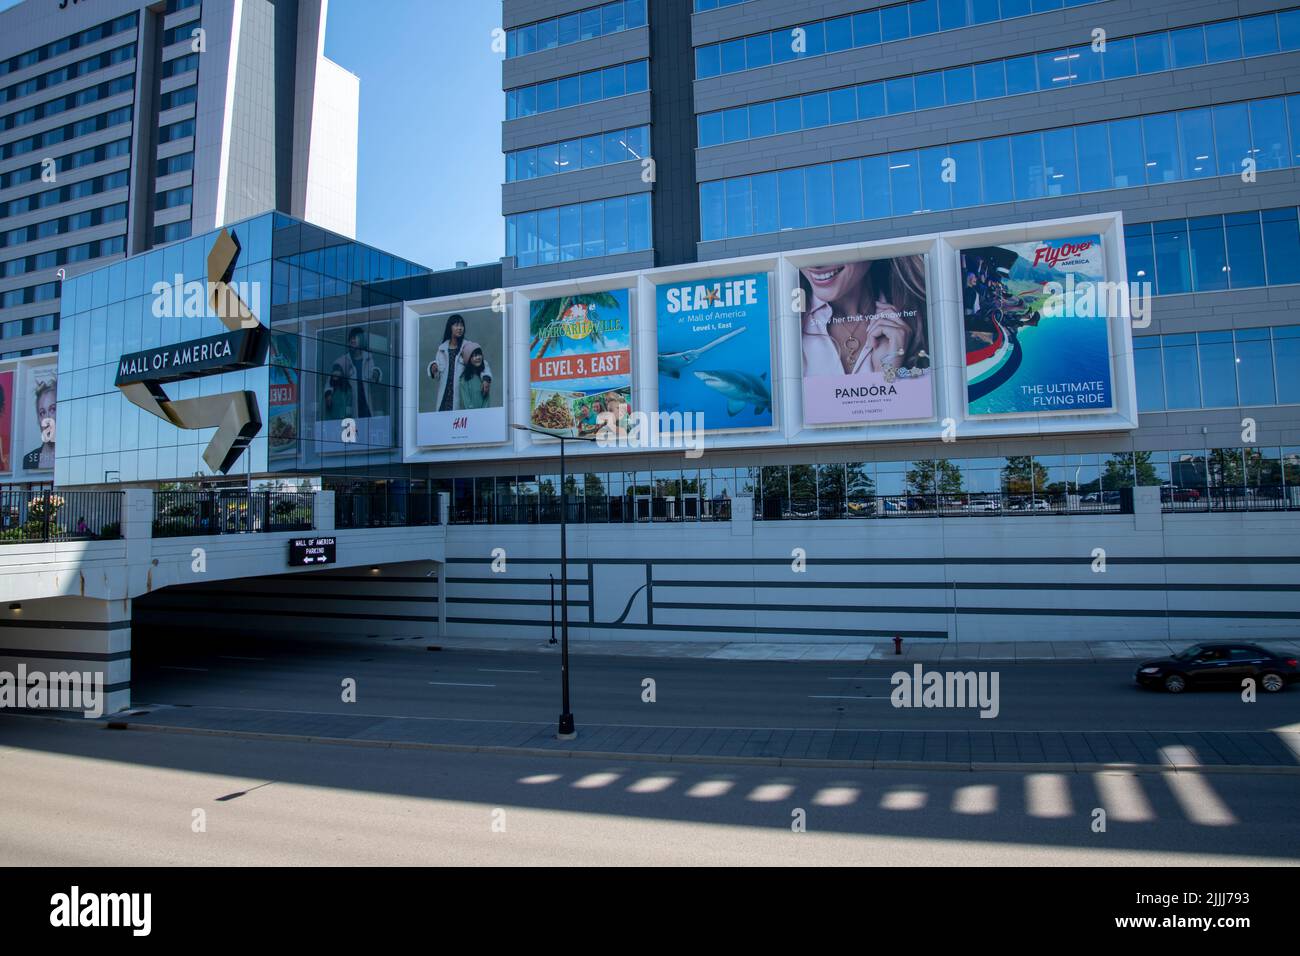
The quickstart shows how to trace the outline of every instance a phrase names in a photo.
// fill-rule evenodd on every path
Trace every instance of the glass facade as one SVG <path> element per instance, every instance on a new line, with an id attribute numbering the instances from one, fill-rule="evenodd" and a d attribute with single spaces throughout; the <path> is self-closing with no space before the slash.
<path id="1" fill-rule="evenodd" d="M 652 244 L 650 193 L 640 194 L 523 213 L 506 217 L 506 256 L 515 256 L 517 268 L 649 250 Z"/>
<path id="2" fill-rule="evenodd" d="M 612 0 L 614 1 L 559 17 L 552 18 L 508 30 L 506 36 L 506 57 L 513 58 L 643 26 L 647 23 L 647 0 Z"/>
<path id="3" fill-rule="evenodd" d="M 1124 230 L 1129 282 L 1150 282 L 1155 294 L 1175 294 L 1295 283 L 1300 282 L 1300 223 L 1297 206 L 1127 225 Z"/>
<path id="4" fill-rule="evenodd" d="M 506 153 L 506 182 L 524 181 L 568 172 L 631 161 L 639 161 L 650 155 L 650 141 L 649 126 L 637 126 Z"/>
<path id="5" fill-rule="evenodd" d="M 1103 53 L 1085 45 L 893 78 L 867 84 L 832 89 L 700 114 L 698 118 L 698 143 L 701 148 L 878 117 L 1168 71 L 1215 62 L 1300 49 L 1300 8 L 1281 12 L 1131 37 L 1109 39 Z M 1175 48 L 1181 53 L 1177 59 L 1170 52 Z"/>
<path id="6" fill-rule="evenodd" d="M 385 473 L 401 460 L 397 430 L 401 303 L 378 288 L 380 283 L 426 273 L 425 268 L 279 214 L 267 214 L 228 227 L 242 247 L 231 284 L 270 331 L 270 350 L 264 366 L 189 379 L 163 386 L 173 400 L 248 390 L 255 393 L 263 426 L 231 471 L 231 475 L 289 473 L 365 475 Z M 59 358 L 61 440 L 58 444 L 57 479 L 60 484 L 181 480 L 212 476 L 201 455 L 216 429 L 183 430 L 129 403 L 114 385 L 121 356 L 170 344 L 182 344 L 226 331 L 206 306 L 207 257 L 216 235 L 214 231 L 67 280 L 63 289 Z"/>
<path id="7" fill-rule="evenodd" d="M 706 241 L 911 214 L 1173 182 L 1300 166 L 1300 94 L 1184 110 L 885 154 L 701 183 L 701 238 Z"/>
<path id="8" fill-rule="evenodd" d="M 639 60 L 551 80 L 506 91 L 506 118 L 510 120 L 641 92 L 648 91 L 648 60 Z"/>

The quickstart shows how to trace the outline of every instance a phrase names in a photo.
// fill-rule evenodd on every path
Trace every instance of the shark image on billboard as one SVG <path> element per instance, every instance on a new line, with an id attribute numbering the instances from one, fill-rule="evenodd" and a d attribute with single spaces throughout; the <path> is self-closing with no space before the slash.
<path id="1" fill-rule="evenodd" d="M 773 425 L 771 386 L 771 338 L 767 275 L 763 273 L 659 286 L 657 293 L 659 411 L 671 415 L 701 413 L 705 430 L 765 428 Z"/>
<path id="2" fill-rule="evenodd" d="M 1100 235 L 1084 236 L 966 249 L 961 252 L 961 266 L 968 415 L 1029 415 L 1054 412 L 1082 413 L 1114 410 L 1107 301 L 1097 287 L 1105 278 Z"/>

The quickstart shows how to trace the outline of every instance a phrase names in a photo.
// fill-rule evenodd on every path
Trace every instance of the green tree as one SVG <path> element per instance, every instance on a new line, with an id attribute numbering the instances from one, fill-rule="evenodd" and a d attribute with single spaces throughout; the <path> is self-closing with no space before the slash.
<path id="1" fill-rule="evenodd" d="M 1046 488 L 1048 481 L 1048 473 L 1046 467 L 1034 460 L 1033 456 L 1011 456 L 1006 459 L 1006 464 L 1001 471 L 1001 483 L 1005 493 L 1020 495 L 1030 495 L 1036 491 L 1042 493 Z"/>
<path id="2" fill-rule="evenodd" d="M 959 466 L 951 460 L 941 459 L 936 461 L 914 461 L 905 475 L 907 493 L 921 495 L 950 495 L 962 493 L 963 488 L 962 474 Z"/>
<path id="3" fill-rule="evenodd" d="M 615 310 L 620 307 L 619 300 L 609 292 L 565 296 L 533 303 L 530 312 L 530 332 L 531 338 L 530 353 L 535 352 L 534 357 L 540 358 L 545 356 L 556 339 L 556 330 L 552 329 L 573 306 L 586 306 L 590 312 L 605 308 Z M 593 347 L 603 345 L 604 337 L 594 322 L 588 330 L 586 337 L 590 340 Z M 547 340 L 539 352 L 534 351 L 544 336 Z"/>

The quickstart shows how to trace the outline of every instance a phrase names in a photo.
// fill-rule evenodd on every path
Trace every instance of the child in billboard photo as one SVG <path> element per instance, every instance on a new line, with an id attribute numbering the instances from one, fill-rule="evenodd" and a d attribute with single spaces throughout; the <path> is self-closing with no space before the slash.
<path id="1" fill-rule="evenodd" d="M 491 396 L 491 388 L 492 382 L 490 376 L 485 376 L 486 362 L 482 347 L 477 343 L 466 340 L 461 349 L 458 367 L 464 366 L 460 376 L 459 395 L 459 409 L 478 409 L 493 407 Z"/>
<path id="2" fill-rule="evenodd" d="M 56 380 L 52 377 L 48 379 L 37 379 L 35 389 L 35 413 L 37 429 L 43 440 L 39 447 L 27 453 L 23 459 L 23 468 L 28 471 L 45 470 L 53 470 L 55 463 L 55 435 L 54 424 L 56 417 L 57 385 Z"/>
<path id="3" fill-rule="evenodd" d="M 462 314 L 452 314 L 446 320 L 442 338 L 434 357 L 426 367 L 426 372 L 434 383 L 435 406 L 433 411 L 445 412 L 462 409 L 462 389 L 459 384 L 464 378 L 467 359 L 471 356 L 463 351 L 466 344 L 466 322 Z M 484 357 L 482 368 L 476 375 L 480 380 L 481 399 L 484 403 L 473 407 L 485 407 L 493 377 L 491 368 Z"/>
<path id="4" fill-rule="evenodd" d="M 368 348 L 368 337 L 365 329 L 357 325 L 347 332 L 347 350 L 335 360 L 331 366 L 329 382 L 323 396 L 328 415 L 332 418 L 369 418 L 380 413 L 374 404 L 371 386 L 381 382 L 382 374 Z M 342 411 L 343 415 L 334 415 L 338 411 Z"/>
<path id="5" fill-rule="evenodd" d="M 845 376 L 871 372 L 884 374 L 886 381 L 921 374 L 929 365 L 926 325 L 926 282 L 923 256 L 918 255 L 800 268 L 801 286 L 808 298 L 802 333 L 805 376 Z"/>

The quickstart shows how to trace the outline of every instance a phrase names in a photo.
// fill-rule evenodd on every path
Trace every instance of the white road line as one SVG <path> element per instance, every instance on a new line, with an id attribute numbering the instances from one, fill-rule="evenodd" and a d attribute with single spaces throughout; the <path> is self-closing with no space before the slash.
<path id="1" fill-rule="evenodd" d="M 487 669 L 481 668 L 477 671 L 488 673 L 504 673 L 527 674 L 536 674 L 541 672 L 534 670 L 523 670 L 501 669 Z"/>
<path id="2" fill-rule="evenodd" d="M 438 686 L 452 686 L 473 687 L 494 688 L 496 684 L 467 683 L 455 682 L 434 682 L 430 681 L 428 684 Z"/>

